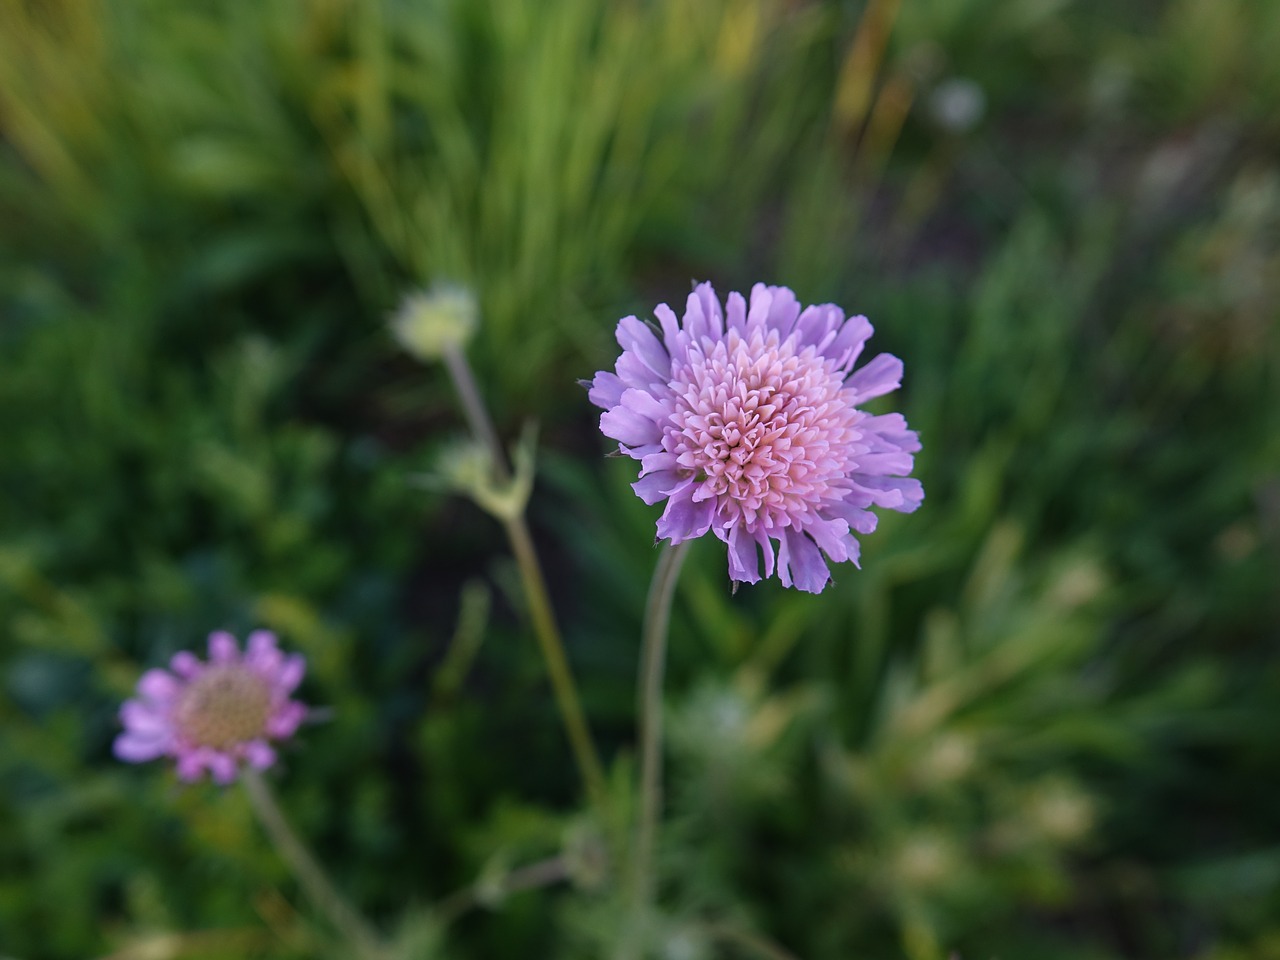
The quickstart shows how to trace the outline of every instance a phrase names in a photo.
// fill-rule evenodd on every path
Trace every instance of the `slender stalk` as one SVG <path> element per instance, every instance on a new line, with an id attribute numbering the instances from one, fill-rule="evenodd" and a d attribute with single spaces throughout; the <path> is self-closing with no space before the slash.
<path id="1" fill-rule="evenodd" d="M 374 960 L 381 955 L 379 937 L 372 927 L 338 892 L 311 852 L 293 831 L 264 779 L 258 771 L 246 768 L 241 777 L 254 811 L 267 834 L 281 856 L 291 869 L 313 904 L 354 947 L 359 957 Z"/>
<path id="2" fill-rule="evenodd" d="M 493 468 L 499 481 L 504 483 L 511 479 L 504 450 L 485 406 L 469 364 L 463 351 L 457 346 L 445 347 L 443 357 L 445 364 L 462 405 L 464 415 L 472 432 L 478 440 L 488 448 L 493 459 Z"/>
<path id="3" fill-rule="evenodd" d="M 607 793 L 603 769 L 587 724 L 553 611 L 547 587 L 528 526 L 523 514 L 502 521 L 518 567 L 536 638 L 549 673 L 553 691 L 579 771 L 591 799 L 599 806 L 604 806 Z M 479 392 L 474 376 L 463 352 L 458 347 L 449 347 L 443 355 L 472 433 L 489 449 L 496 478 L 501 483 L 510 482 L 511 476 L 502 447 Z"/>
<path id="4" fill-rule="evenodd" d="M 527 525 L 522 515 L 504 524 L 518 566 L 536 637 L 548 670 L 554 694 L 582 777 L 593 802 L 603 804 L 606 798 L 606 788 L 603 770 L 584 715 L 551 606 L 549 596 Z"/>
<path id="5" fill-rule="evenodd" d="M 727 924 L 709 924 L 706 928 L 709 933 L 721 940 L 738 945 L 764 960 L 799 960 L 796 956 L 777 944 L 762 937 Z"/>
<path id="6" fill-rule="evenodd" d="M 563 857 L 552 857 L 511 871 L 489 891 L 483 882 L 476 883 L 450 894 L 437 904 L 436 910 L 446 923 L 450 923 L 468 910 L 485 903 L 487 898 L 495 893 L 504 896 L 523 891 L 537 889 L 568 879 L 571 872 Z"/>
<path id="7" fill-rule="evenodd" d="M 637 696 L 637 708 L 640 721 L 640 744 L 641 778 L 638 816 L 632 853 L 631 902 L 631 934 L 622 946 L 624 957 L 636 956 L 644 941 L 656 885 L 653 861 L 662 803 L 662 740 L 663 734 L 662 699 L 669 620 L 675 588 L 689 542 L 665 547 L 656 565 L 646 605 Z"/>

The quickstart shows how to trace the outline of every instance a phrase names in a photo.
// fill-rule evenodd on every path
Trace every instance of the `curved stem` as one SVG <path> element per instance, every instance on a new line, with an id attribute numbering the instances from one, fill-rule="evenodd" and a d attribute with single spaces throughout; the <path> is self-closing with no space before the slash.
<path id="1" fill-rule="evenodd" d="M 592 802 L 603 807 L 607 794 L 604 773 L 580 701 L 550 600 L 546 584 L 527 523 L 522 515 L 502 521 L 518 567 L 536 638 L 548 670 L 554 695 L 582 778 Z M 444 359 L 472 433 L 489 451 L 496 479 L 501 483 L 509 482 L 511 477 L 505 454 L 484 404 L 464 352 L 451 346 L 444 352 Z"/>
<path id="2" fill-rule="evenodd" d="M 372 960 L 380 956 L 379 937 L 370 925 L 338 892 L 311 852 L 293 831 L 260 772 L 250 768 L 243 771 L 242 780 L 254 811 L 267 834 L 315 906 L 352 945 L 360 957 Z"/>
<path id="3" fill-rule="evenodd" d="M 592 802 L 602 806 L 606 800 L 605 777 L 584 714 L 554 616 L 547 589 L 527 525 L 522 515 L 504 524 L 519 571 L 536 637 L 549 674 L 555 698 L 580 772 Z"/>
<path id="4" fill-rule="evenodd" d="M 646 939 L 646 928 L 656 885 L 653 861 L 662 803 L 662 696 L 669 623 L 675 588 L 690 543 L 665 546 L 655 569 L 646 605 L 637 696 L 637 708 L 640 721 L 640 749 L 641 775 L 638 817 L 632 854 L 631 923 L 632 931 L 624 947 L 624 956 L 632 956 Z"/>
<path id="5" fill-rule="evenodd" d="M 456 891 L 440 901 L 435 909 L 445 924 L 451 923 L 468 910 L 485 903 L 495 896 L 504 897 L 514 893 L 541 888 L 568 879 L 570 875 L 570 869 L 563 857 L 556 856 L 511 871 L 495 884 L 487 884 L 481 881 Z"/>

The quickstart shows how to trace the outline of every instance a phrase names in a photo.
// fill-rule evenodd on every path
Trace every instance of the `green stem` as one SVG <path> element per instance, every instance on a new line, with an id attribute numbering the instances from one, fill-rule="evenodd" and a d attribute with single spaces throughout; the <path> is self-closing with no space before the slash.
<path id="1" fill-rule="evenodd" d="M 486 902 L 494 896 L 504 897 L 514 893 L 541 888 L 568 879 L 570 875 L 569 868 L 563 857 L 552 857 L 511 871 L 496 884 L 488 885 L 480 882 L 464 888 L 446 897 L 436 905 L 436 912 L 446 924 L 452 922 L 467 911 Z"/>
<path id="2" fill-rule="evenodd" d="M 736 944 L 764 960 L 799 960 L 796 956 L 780 946 L 760 936 L 737 928 L 727 924 L 708 924 L 706 928 L 709 933 L 723 941 Z"/>
<path id="3" fill-rule="evenodd" d="M 370 925 L 338 892 L 310 851 L 292 830 L 266 782 L 257 770 L 246 769 L 241 776 L 254 811 L 267 834 L 281 856 L 291 869 L 313 904 L 354 947 L 359 957 L 374 960 L 380 956 L 379 937 Z"/>
<path id="4" fill-rule="evenodd" d="M 474 436 L 489 449 L 493 462 L 493 470 L 500 483 L 509 482 L 510 476 L 505 453 L 478 389 L 475 379 L 465 355 L 458 346 L 447 346 L 442 356 L 462 405 L 464 415 Z"/>
<path id="5" fill-rule="evenodd" d="M 607 794 L 604 772 L 584 714 L 553 610 L 543 574 L 526 520 L 522 514 L 502 521 L 518 568 L 535 635 L 548 670 L 554 695 L 582 778 L 592 802 L 602 808 Z M 481 397 L 469 364 L 460 349 L 452 347 L 445 350 L 444 359 L 472 432 L 489 450 L 496 479 L 501 483 L 510 482 L 511 476 L 502 447 Z"/>
<path id="6" fill-rule="evenodd" d="M 623 956 L 632 958 L 648 939 L 648 922 L 655 891 L 654 853 L 662 804 L 662 709 L 663 683 L 670 615 L 676 584 L 690 542 L 665 547 L 655 568 L 646 605 L 637 696 L 637 708 L 640 721 L 640 746 L 641 778 L 638 817 L 632 854 L 631 935 L 624 938 Z"/>

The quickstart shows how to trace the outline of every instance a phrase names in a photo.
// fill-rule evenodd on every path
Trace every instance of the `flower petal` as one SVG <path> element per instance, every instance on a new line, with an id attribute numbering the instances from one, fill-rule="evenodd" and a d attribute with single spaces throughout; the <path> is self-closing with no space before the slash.
<path id="1" fill-rule="evenodd" d="M 730 530 L 727 538 L 729 573 L 731 580 L 738 582 L 755 583 L 760 580 L 759 567 L 759 559 L 756 540 L 739 524 L 735 524 Z"/>
<path id="2" fill-rule="evenodd" d="M 244 755 L 249 765 L 256 769 L 261 770 L 267 769 L 275 763 L 277 758 L 276 751 L 263 740 L 252 740 L 244 746 Z"/>
<path id="3" fill-rule="evenodd" d="M 163 714 L 150 704 L 131 699 L 123 703 L 120 709 L 120 719 L 126 731 L 146 736 L 160 735 L 169 731 L 171 725 Z"/>
<path id="4" fill-rule="evenodd" d="M 860 357 L 867 341 L 873 335 L 873 327 L 865 316 L 856 315 L 847 319 L 832 342 L 823 352 L 826 356 L 835 360 L 838 369 L 846 372 L 850 370 Z"/>
<path id="5" fill-rule="evenodd" d="M 660 380 L 668 378 L 671 366 L 671 358 L 650 327 L 633 315 L 622 319 L 617 327 L 616 338 L 623 350 L 633 354 Z"/>
<path id="6" fill-rule="evenodd" d="M 169 672 L 158 668 L 153 668 L 145 672 L 139 680 L 137 687 L 139 693 L 142 697 L 159 705 L 165 705 L 174 700 L 183 687 L 182 683 Z"/>
<path id="7" fill-rule="evenodd" d="M 282 739 L 293 735 L 307 716 L 307 707 L 295 701 L 288 701 L 273 713 L 268 719 L 265 731 L 272 739 Z"/>
<path id="8" fill-rule="evenodd" d="M 657 534 L 660 539 L 668 539 L 677 544 L 703 535 L 709 530 L 716 503 L 713 498 L 695 502 L 693 498 L 695 484 L 691 481 L 671 496 L 664 511 L 657 524 Z"/>
<path id="9" fill-rule="evenodd" d="M 621 396 L 626 387 L 615 373 L 600 370 L 593 379 L 588 394 L 588 398 L 591 403 L 604 409 L 609 409 L 615 406 L 620 402 Z"/>
<path id="10" fill-rule="evenodd" d="M 911 472 L 914 462 L 913 454 L 897 451 L 883 453 L 865 454 L 857 458 L 857 469 L 859 474 L 872 475 L 905 475 Z"/>
<path id="11" fill-rule="evenodd" d="M 854 402 L 859 404 L 897 389 L 900 385 L 903 372 L 903 365 L 901 360 L 889 354 L 879 354 L 861 368 L 853 373 L 846 382 L 846 388 L 854 392 Z"/>
<path id="12" fill-rule="evenodd" d="M 672 490 L 682 482 L 675 470 L 659 470 L 648 473 L 632 484 L 632 488 L 644 503 L 651 505 L 656 503 L 669 496 Z"/>
<path id="13" fill-rule="evenodd" d="M 793 586 L 805 592 L 820 593 L 830 581 L 830 571 L 816 544 L 794 526 L 783 529 L 779 542 L 778 564 L 779 576 L 785 586 Z"/>
<path id="14" fill-rule="evenodd" d="M 855 492 L 865 493 L 869 504 L 906 513 L 914 512 L 925 498 L 920 480 L 914 478 L 854 475 Z"/>
<path id="15" fill-rule="evenodd" d="M 275 689 L 277 693 L 289 695 L 300 683 L 305 674 L 306 662 L 305 658 L 299 654 L 293 654 L 285 658 L 277 673 L 275 680 Z"/>
<path id="16" fill-rule="evenodd" d="M 634 446 L 650 443 L 657 443 L 661 438 L 661 431 L 655 422 L 624 406 L 618 406 L 602 414 L 600 421 L 600 428 L 603 434 L 629 446 Z"/>
<path id="17" fill-rule="evenodd" d="M 835 339 L 837 333 L 844 321 L 844 313 L 840 308 L 832 304 L 808 306 L 799 316 L 794 331 L 800 346 L 812 345 L 820 352 L 824 352 L 826 347 Z"/>
<path id="18" fill-rule="evenodd" d="M 200 675 L 204 669 L 204 665 L 195 655 L 188 651 L 179 651 L 170 659 L 170 669 L 176 674 L 186 680 L 190 680 Z"/>
<path id="19" fill-rule="evenodd" d="M 167 737 L 142 735 L 134 732 L 126 732 L 117 736 L 113 743 L 113 753 L 119 759 L 125 762 L 135 763 L 144 762 L 159 758 L 167 753 L 170 741 Z"/>
<path id="20" fill-rule="evenodd" d="M 179 754 L 176 766 L 176 771 L 180 779 L 187 782 L 193 782 L 199 780 L 203 775 L 208 760 L 213 752 L 205 748 L 193 748 L 184 750 Z"/>
<path id="21" fill-rule="evenodd" d="M 208 642 L 209 659 L 211 663 L 230 663 L 239 660 L 240 652 L 236 639 L 230 633 L 223 631 L 215 631 L 209 635 Z"/>
<path id="22" fill-rule="evenodd" d="M 695 297 L 701 306 L 701 312 L 706 321 L 707 329 L 703 335 L 716 339 L 722 338 L 724 334 L 723 317 L 720 302 L 710 281 L 696 285 L 691 301 Z"/>
<path id="23" fill-rule="evenodd" d="M 726 322 L 727 329 L 736 330 L 740 333 L 746 333 L 746 302 L 741 293 L 734 291 L 729 294 L 727 299 Z"/>
<path id="24" fill-rule="evenodd" d="M 235 780 L 238 772 L 238 765 L 234 757 L 222 751 L 211 751 L 205 762 L 210 771 L 215 782 L 221 785 L 227 785 Z"/>

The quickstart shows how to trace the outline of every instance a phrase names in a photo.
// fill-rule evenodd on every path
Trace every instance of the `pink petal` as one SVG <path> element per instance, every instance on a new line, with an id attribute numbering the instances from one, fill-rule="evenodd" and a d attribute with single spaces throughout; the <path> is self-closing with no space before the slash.
<path id="1" fill-rule="evenodd" d="M 844 320 L 844 312 L 838 307 L 831 304 L 809 306 L 799 315 L 794 331 L 801 346 L 814 345 L 820 353 L 830 344 Z"/>
<path id="2" fill-rule="evenodd" d="M 122 704 L 120 711 L 120 718 L 127 732 L 152 736 L 167 733 L 170 729 L 170 724 L 166 717 L 153 706 L 138 700 L 129 700 Z"/>
<path id="3" fill-rule="evenodd" d="M 183 684 L 169 672 L 161 669 L 153 668 L 143 674 L 138 683 L 138 692 L 142 697 L 159 705 L 166 705 L 174 699 L 182 689 Z"/>
<path id="4" fill-rule="evenodd" d="M 846 388 L 854 392 L 855 402 L 859 404 L 897 389 L 900 385 L 903 373 L 903 365 L 901 360 L 889 354 L 879 354 L 861 368 L 853 373 L 846 382 Z"/>
<path id="5" fill-rule="evenodd" d="M 244 750 L 245 759 L 254 768 L 260 770 L 267 769 L 275 763 L 277 758 L 276 751 L 265 742 L 261 740 L 253 740 L 246 744 Z"/>
<path id="6" fill-rule="evenodd" d="M 836 361 L 838 369 L 845 371 L 851 369 L 861 354 L 867 341 L 874 333 L 873 327 L 865 316 L 857 315 L 849 318 L 840 329 L 832 343 L 824 349 L 824 354 Z"/>
<path id="7" fill-rule="evenodd" d="M 623 350 L 631 352 L 651 371 L 658 380 L 668 379 L 671 367 L 671 358 L 650 327 L 633 315 L 623 318 L 617 327 L 616 338 Z"/>
<path id="8" fill-rule="evenodd" d="M 171 658 L 170 667 L 173 672 L 184 679 L 190 680 L 200 675 L 204 669 L 204 665 L 195 655 L 188 651 L 180 651 Z"/>
<path id="9" fill-rule="evenodd" d="M 728 295 L 726 312 L 728 329 L 734 329 L 741 333 L 746 333 L 746 303 L 741 293 L 734 291 Z"/>
<path id="10" fill-rule="evenodd" d="M 632 484 L 632 488 L 644 503 L 651 505 L 656 503 L 667 497 L 672 489 L 679 485 L 681 481 L 674 470 L 662 470 L 649 473 Z"/>
<path id="11" fill-rule="evenodd" d="M 113 753 L 119 759 L 125 762 L 136 763 L 149 761 L 165 755 L 168 751 L 169 743 L 167 736 L 146 736 L 131 731 L 118 735 L 113 742 Z"/>
<path id="12" fill-rule="evenodd" d="M 204 748 L 188 748 L 179 754 L 176 766 L 177 775 L 182 781 L 191 782 L 199 780 L 203 775 L 207 760 L 210 752 Z"/>
<path id="13" fill-rule="evenodd" d="M 215 782 L 225 785 L 235 781 L 238 771 L 238 766 L 235 759 L 227 753 L 220 751 L 210 751 L 208 757 L 205 762 L 209 769 Z"/>
<path id="14" fill-rule="evenodd" d="M 830 581 L 830 570 L 815 543 L 794 527 L 783 529 L 779 542 L 778 566 L 780 579 L 785 586 L 793 586 L 805 592 L 820 593 Z"/>
<path id="15" fill-rule="evenodd" d="M 756 540 L 738 524 L 731 529 L 728 535 L 728 558 L 730 579 L 738 582 L 753 583 L 759 582 L 759 559 Z"/>
<path id="16" fill-rule="evenodd" d="M 289 701 L 274 712 L 267 722 L 265 731 L 272 739 L 283 739 L 292 735 L 306 718 L 307 708 L 303 705 L 294 701 Z"/>
<path id="17" fill-rule="evenodd" d="M 624 406 L 619 406 L 602 414 L 600 421 L 600 429 L 605 435 L 629 446 L 658 442 L 661 438 L 661 430 L 653 421 Z"/>
<path id="18" fill-rule="evenodd" d="M 297 653 L 287 657 L 277 673 L 274 685 L 276 690 L 287 694 L 293 691 L 299 684 L 305 674 L 306 664 L 305 658 Z"/>
<path id="19" fill-rule="evenodd" d="M 870 476 L 858 474 L 853 477 L 856 492 L 865 493 L 869 504 L 906 513 L 914 512 L 920 505 L 924 497 L 922 486 L 919 479 L 904 477 Z"/>
<path id="20" fill-rule="evenodd" d="M 594 377 L 587 397 L 591 403 L 604 409 L 610 409 L 619 403 L 625 387 L 616 374 L 606 371 L 600 371 Z"/>
<path id="21" fill-rule="evenodd" d="M 208 640 L 208 648 L 210 663 L 229 663 L 238 661 L 240 653 L 236 640 L 231 634 L 224 631 L 215 631 L 210 634 Z"/>
<path id="22" fill-rule="evenodd" d="M 694 485 L 691 480 L 687 485 L 671 495 L 666 507 L 657 524 L 657 534 L 660 539 L 668 539 L 677 544 L 703 535 L 709 530 L 716 505 L 714 498 L 697 502 L 693 500 Z"/>
<path id="23" fill-rule="evenodd" d="M 915 460 L 911 454 L 897 451 L 891 452 L 860 455 L 857 460 L 857 470 L 859 474 L 874 475 L 901 475 L 910 474 Z"/>

